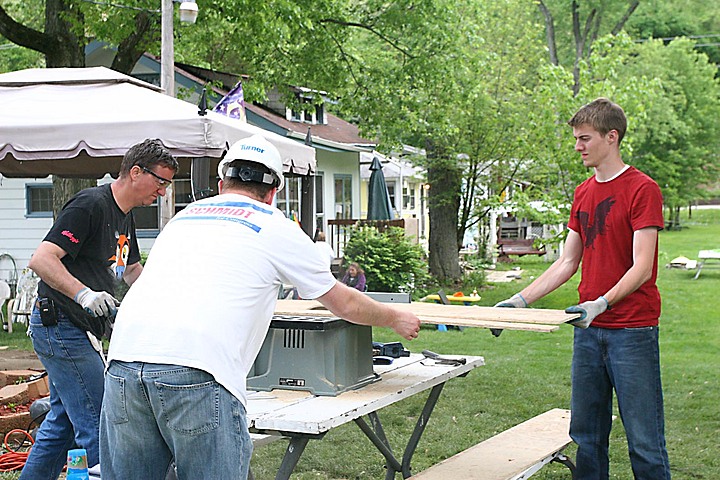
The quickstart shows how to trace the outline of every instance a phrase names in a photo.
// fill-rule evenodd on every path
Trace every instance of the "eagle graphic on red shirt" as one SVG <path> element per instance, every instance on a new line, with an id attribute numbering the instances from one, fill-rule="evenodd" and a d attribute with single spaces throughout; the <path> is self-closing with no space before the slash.
<path id="1" fill-rule="evenodd" d="M 582 231 L 585 233 L 585 238 L 584 245 L 587 249 L 593 247 L 595 239 L 598 235 L 604 235 L 606 230 L 606 221 L 612 207 L 616 202 L 612 196 L 610 196 L 598 203 L 595 209 L 592 226 L 589 223 L 590 216 L 588 212 L 580 211 L 576 212 L 576 217 L 580 223 Z"/>

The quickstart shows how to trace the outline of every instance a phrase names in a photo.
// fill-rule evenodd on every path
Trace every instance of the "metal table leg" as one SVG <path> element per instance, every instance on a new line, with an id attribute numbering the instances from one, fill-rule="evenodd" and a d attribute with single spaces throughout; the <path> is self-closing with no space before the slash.
<path id="1" fill-rule="evenodd" d="M 411 472 L 410 463 L 422 435 L 427 425 L 427 423 L 443 389 L 445 384 L 442 383 L 432 388 L 424 407 L 418 420 L 415 428 L 405 449 L 402 462 L 402 472 L 403 478 L 408 478 L 412 475 Z"/>
<path id="2" fill-rule="evenodd" d="M 385 480 L 393 480 L 397 472 L 401 472 L 404 478 L 409 478 L 411 475 L 410 463 L 431 414 L 435 406 L 444 387 L 444 383 L 434 386 L 429 395 L 411 436 L 404 451 L 402 462 L 399 462 L 393 453 L 376 412 L 368 415 L 371 419 L 372 427 L 367 424 L 363 418 L 355 419 L 355 422 L 381 453 L 385 456 L 387 470 Z"/>
<path id="3" fill-rule="evenodd" d="M 291 437 L 280 467 L 275 478 L 277 480 L 288 480 L 299 460 L 310 438 L 309 436 L 295 436 Z"/>
<path id="4" fill-rule="evenodd" d="M 386 478 L 390 479 L 394 478 L 394 472 L 402 468 L 400 463 L 394 455 L 385 434 L 376 411 L 368 415 L 371 419 L 372 427 L 368 425 L 362 417 L 353 420 L 371 441 L 386 459 L 387 473 Z M 389 478 L 390 472 L 393 472 Z"/>
<path id="5" fill-rule="evenodd" d="M 698 265 L 696 274 L 693 279 L 697 279 L 699 276 L 705 262 L 705 260 L 702 260 Z"/>

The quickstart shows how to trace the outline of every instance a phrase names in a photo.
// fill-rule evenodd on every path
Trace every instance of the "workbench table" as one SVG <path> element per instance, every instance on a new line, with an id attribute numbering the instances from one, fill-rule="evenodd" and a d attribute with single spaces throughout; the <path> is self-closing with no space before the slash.
<path id="1" fill-rule="evenodd" d="M 249 428 L 252 433 L 279 435 L 289 437 L 289 443 L 275 480 L 289 479 L 309 440 L 322 438 L 330 429 L 354 421 L 385 458 L 387 467 L 386 480 L 394 479 L 398 471 L 405 478 L 411 477 L 410 462 L 444 386 L 448 380 L 461 376 L 484 364 L 484 358 L 477 356 L 446 356 L 452 358 L 464 358 L 466 363 L 455 365 L 439 364 L 418 354 L 411 354 L 411 356 L 397 359 L 390 365 L 373 367 L 381 380 L 354 390 L 347 391 L 337 396 L 315 396 L 308 392 L 288 390 L 273 390 L 269 392 L 249 392 L 247 410 Z M 395 457 L 383 429 L 378 413 L 381 409 L 427 390 L 430 392 L 400 460 Z"/>

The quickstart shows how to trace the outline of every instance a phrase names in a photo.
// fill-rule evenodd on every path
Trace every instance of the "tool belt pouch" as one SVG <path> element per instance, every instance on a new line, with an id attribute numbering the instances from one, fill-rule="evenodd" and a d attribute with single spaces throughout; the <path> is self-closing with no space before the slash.
<path id="1" fill-rule="evenodd" d="M 54 303 L 51 299 L 47 298 L 38 298 L 37 305 L 39 310 L 42 323 L 45 326 L 53 326 L 57 325 L 57 314 Z"/>

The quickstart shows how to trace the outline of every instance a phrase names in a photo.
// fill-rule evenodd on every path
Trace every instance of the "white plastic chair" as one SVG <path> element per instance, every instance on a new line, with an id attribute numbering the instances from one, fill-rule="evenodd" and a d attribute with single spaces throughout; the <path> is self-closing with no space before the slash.
<path id="1" fill-rule="evenodd" d="M 32 270 L 26 268 L 22 271 L 18 281 L 16 298 L 12 301 L 8 310 L 8 314 L 10 317 L 9 325 L 14 322 L 20 322 L 28 324 L 37 293 L 39 278 Z"/>
<path id="2" fill-rule="evenodd" d="M 11 295 L 11 291 L 10 287 L 8 283 L 0 279 L 0 319 L 4 327 L 6 322 L 5 315 L 3 312 L 3 308 L 6 302 L 10 299 Z M 11 307 L 8 303 L 7 329 L 10 333 L 12 331 L 11 318 Z"/>

